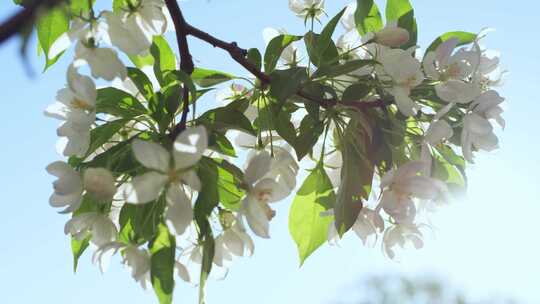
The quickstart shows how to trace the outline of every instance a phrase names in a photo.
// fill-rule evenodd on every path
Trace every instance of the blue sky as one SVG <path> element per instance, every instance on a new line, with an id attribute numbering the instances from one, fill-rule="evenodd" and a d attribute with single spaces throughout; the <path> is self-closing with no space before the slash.
<path id="1" fill-rule="evenodd" d="M 280 203 L 277 216 L 272 225 L 272 240 L 256 240 L 256 251 L 254 257 L 235 260 L 226 280 L 211 280 L 208 286 L 208 303 L 326 303 L 347 297 L 360 279 L 372 273 L 395 272 L 420 275 L 435 272 L 448 277 L 477 296 L 491 295 L 495 292 L 512 295 L 528 303 L 540 303 L 540 294 L 536 291 L 540 280 L 540 241 L 538 237 L 537 216 L 540 212 L 540 191 L 539 182 L 540 162 L 537 119 L 540 115 L 540 104 L 535 93 L 540 85 L 540 44 L 536 30 L 537 12 L 540 6 L 536 1 L 519 1 L 465 0 L 443 1 L 415 0 L 414 4 L 419 24 L 420 44 L 424 47 L 441 33 L 451 30 L 477 31 L 486 26 L 497 28 L 485 41 L 488 47 L 502 51 L 502 63 L 510 72 L 501 94 L 507 98 L 505 117 L 509 127 L 500 134 L 501 150 L 480 157 L 470 170 L 470 190 L 467 198 L 439 212 L 433 222 L 437 228 L 435 235 L 427 239 L 425 249 L 408 253 L 398 264 L 384 258 L 379 248 L 364 248 L 356 237 L 347 237 L 339 247 L 324 246 L 299 269 L 296 250 L 287 230 L 287 213 L 290 200 Z M 0 99 L 3 115 L 0 126 L 4 139 L 0 153 L 2 164 L 0 214 L 4 215 L 1 224 L 0 259 L 3 263 L 0 277 L 1 303 L 14 303 L 155 303 L 153 292 L 141 290 L 122 266 L 114 262 L 104 276 L 91 263 L 88 255 L 82 258 L 78 274 L 73 274 L 69 240 L 63 233 L 63 226 L 68 217 L 57 214 L 48 204 L 52 178 L 43 170 L 47 164 L 59 158 L 54 149 L 56 122 L 44 117 L 41 112 L 54 98 L 56 91 L 64 85 L 67 57 L 45 74 L 39 74 L 43 62 L 31 55 L 36 77 L 30 78 L 25 74 L 18 53 L 18 40 L 0 46 Z M 287 0 L 190 0 L 182 4 L 190 23 L 227 40 L 236 40 L 241 46 L 263 48 L 262 29 L 268 26 L 283 27 L 292 32 L 301 33 L 304 23 L 287 10 Z M 241 74 L 246 74 L 221 51 L 192 40 L 191 47 L 197 65 Z M 175 303 L 195 303 L 197 289 L 181 282 L 177 284 Z M 327 10 L 332 16 L 349 1 L 328 0 Z M 15 9 L 10 0 L 0 3 L 0 18 L 4 18 Z"/>

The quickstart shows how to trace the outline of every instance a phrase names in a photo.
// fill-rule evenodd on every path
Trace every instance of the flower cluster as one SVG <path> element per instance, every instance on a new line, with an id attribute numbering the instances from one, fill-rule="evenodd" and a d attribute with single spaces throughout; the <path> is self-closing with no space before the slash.
<path id="1" fill-rule="evenodd" d="M 94 249 L 93 261 L 104 272 L 112 255 L 119 254 L 135 280 L 145 287 L 151 284 L 162 302 L 171 303 L 172 291 L 162 286 L 174 284 L 175 273 L 186 282 L 195 282 L 196 275 L 202 288 L 209 274 L 228 269 L 233 258 L 254 254 L 254 237 L 269 238 L 276 204 L 294 194 L 289 216 L 289 228 L 302 262 L 325 242 L 335 243 L 352 229 L 366 246 L 380 243 L 386 256 L 395 259 L 398 248 L 423 247 L 423 230 L 430 227 L 429 214 L 466 187 L 465 164 L 473 162 L 476 151 L 490 151 L 499 146 L 493 122 L 504 128 L 500 96 L 493 88 L 502 82 L 498 56 L 480 46 L 486 33 L 449 32 L 436 39 L 421 57 L 417 44 L 417 27 L 412 8 L 407 0 L 388 2 L 386 26 L 373 1 L 358 1 L 347 6 L 316 33 L 316 23 L 325 18 L 324 1 L 289 0 L 289 7 L 310 29 L 305 35 L 294 35 L 268 27 L 262 32 L 267 45 L 264 56 L 256 49 L 236 52 L 247 57 L 234 59 L 258 74 L 256 80 L 196 66 L 192 72 L 177 68 L 178 60 L 163 35 L 173 22 L 163 0 L 128 0 L 115 4 L 112 11 L 96 12 L 92 6 L 69 15 L 70 27 L 48 47 L 42 46 L 48 58 L 58 58 L 74 45 L 74 57 L 67 71 L 67 85 L 57 93 L 56 102 L 45 110 L 45 115 L 60 120 L 58 150 L 68 160 L 51 163 L 46 170 L 56 178 L 50 204 L 71 215 L 64 232 L 72 237 L 75 263 L 88 247 Z M 341 22 L 344 32 L 335 42 L 332 37 Z M 296 183 L 302 167 L 307 175 L 301 186 Z M 129 66 L 119 53 L 130 59 L 133 66 Z M 218 89 L 215 100 L 209 96 L 214 89 Z M 98 89 L 96 81 L 107 84 Z"/>

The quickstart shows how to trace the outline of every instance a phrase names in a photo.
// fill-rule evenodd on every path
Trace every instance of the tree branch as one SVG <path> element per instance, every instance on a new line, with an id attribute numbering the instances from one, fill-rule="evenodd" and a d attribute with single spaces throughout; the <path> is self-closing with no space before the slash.
<path id="1" fill-rule="evenodd" d="M 190 53 L 187 38 L 188 33 L 187 24 L 177 1 L 178 0 L 164 0 L 168 9 L 174 24 L 180 57 L 180 69 L 187 74 L 191 75 L 194 69 L 194 63 Z M 189 92 L 184 85 L 183 92 L 183 107 L 181 119 L 179 123 L 175 125 L 170 135 L 173 140 L 186 128 L 187 119 L 187 115 L 189 111 Z"/>
<path id="2" fill-rule="evenodd" d="M 33 23 L 36 16 L 38 12 L 41 7 L 52 7 L 64 1 L 64 0 L 36 0 L 31 2 L 18 12 L 13 15 L 0 25 L 0 45 L 21 31 L 25 27 Z"/>
<path id="3" fill-rule="evenodd" d="M 210 34 L 188 24 L 186 24 L 188 34 L 191 35 L 216 47 L 227 51 L 234 60 L 255 76 L 265 85 L 271 83 L 271 77 L 260 70 L 250 62 L 247 59 L 247 50 L 239 47 L 236 42 L 227 42 L 215 37 Z M 317 103 L 324 108 L 329 108 L 341 104 L 359 109 L 360 110 L 369 108 L 384 107 L 385 105 L 384 101 L 379 100 L 372 102 L 353 102 L 341 103 L 335 99 L 323 99 L 311 96 L 301 89 L 295 94 L 311 102 Z"/>

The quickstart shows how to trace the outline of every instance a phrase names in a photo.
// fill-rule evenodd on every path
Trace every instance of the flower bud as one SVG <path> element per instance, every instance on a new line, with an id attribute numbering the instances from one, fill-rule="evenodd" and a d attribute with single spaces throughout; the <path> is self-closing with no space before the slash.
<path id="1" fill-rule="evenodd" d="M 89 195 L 93 198 L 99 202 L 108 202 L 112 199 L 116 192 L 115 179 L 110 171 L 106 169 L 102 168 L 90 168 L 85 170 L 83 180 L 84 187 Z"/>
<path id="2" fill-rule="evenodd" d="M 408 42 L 410 38 L 409 32 L 407 30 L 397 27 L 387 27 L 376 33 L 374 40 L 378 43 L 390 47 L 398 47 Z"/>

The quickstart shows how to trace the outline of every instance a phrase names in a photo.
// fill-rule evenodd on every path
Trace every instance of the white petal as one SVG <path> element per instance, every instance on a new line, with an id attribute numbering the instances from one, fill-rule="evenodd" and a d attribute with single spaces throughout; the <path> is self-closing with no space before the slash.
<path id="1" fill-rule="evenodd" d="M 229 229 L 227 229 L 223 234 L 223 241 L 225 245 L 231 252 L 237 256 L 243 256 L 244 254 L 244 244 L 242 240 L 233 230 Z"/>
<path id="2" fill-rule="evenodd" d="M 99 215 L 95 220 L 92 226 L 92 237 L 91 241 L 97 246 L 100 247 L 115 240 L 117 232 L 116 226 L 114 224 L 109 218 L 104 215 Z"/>
<path id="3" fill-rule="evenodd" d="M 191 223 L 193 219 L 193 210 L 191 204 L 191 202 L 184 192 L 178 186 L 172 185 L 168 189 L 166 197 L 168 206 L 165 216 L 168 225 L 173 228 L 177 235 L 180 235 L 184 233 L 186 229 Z"/>
<path id="4" fill-rule="evenodd" d="M 488 134 L 492 132 L 493 131 L 493 127 L 489 121 L 475 113 L 467 114 L 464 118 L 464 128 L 473 133 L 478 134 Z"/>
<path id="5" fill-rule="evenodd" d="M 392 91 L 392 93 L 395 98 L 396 104 L 401 113 L 406 116 L 412 116 L 416 115 L 417 112 L 419 107 L 409 96 L 409 92 L 406 90 L 402 89 L 398 87 L 395 87 Z"/>
<path id="6" fill-rule="evenodd" d="M 399 167 L 394 177 L 394 182 L 400 183 L 408 179 L 417 175 L 417 174 L 425 169 L 426 163 L 421 161 L 411 161 Z"/>
<path id="7" fill-rule="evenodd" d="M 89 168 L 84 171 L 83 181 L 84 187 L 91 196 L 99 202 L 106 202 L 111 201 L 116 192 L 115 179 L 111 172 L 104 168 Z"/>
<path id="8" fill-rule="evenodd" d="M 291 190 L 282 184 L 279 183 L 272 179 L 265 178 L 256 183 L 256 184 L 250 193 L 254 193 L 256 197 L 261 193 L 263 196 L 268 195 L 268 202 L 277 202 L 282 200 L 290 194 Z"/>
<path id="9" fill-rule="evenodd" d="M 83 213 L 70 219 L 64 226 L 64 234 L 76 235 L 89 230 L 95 221 L 99 216 L 96 212 L 86 212 L 88 213 Z"/>
<path id="10" fill-rule="evenodd" d="M 188 283 L 191 281 L 190 278 L 190 276 L 187 267 L 185 266 L 181 263 L 177 261 L 175 264 L 178 274 L 182 280 Z"/>
<path id="11" fill-rule="evenodd" d="M 189 186 L 192 190 L 199 192 L 201 191 L 202 187 L 201 181 L 197 174 L 195 170 L 187 170 L 189 171 L 182 172 L 182 182 Z"/>
<path id="12" fill-rule="evenodd" d="M 123 187 L 123 194 L 124 198 L 128 203 L 137 204 L 144 204 L 152 201 L 158 198 L 166 183 L 167 183 L 168 177 L 162 174 L 155 172 L 148 172 L 144 174 L 134 177 L 130 183 L 125 184 L 125 187 Z"/>
<path id="13" fill-rule="evenodd" d="M 440 143 L 444 140 L 451 138 L 453 135 L 453 128 L 445 121 L 441 120 L 432 123 L 428 129 L 425 135 L 425 141 L 432 145 L 436 145 Z"/>
<path id="14" fill-rule="evenodd" d="M 413 196 L 422 199 L 433 199 L 437 198 L 440 194 L 439 189 L 433 179 L 428 177 L 422 176 L 417 176 L 410 178 L 400 184 L 400 188 L 409 193 Z"/>
<path id="15" fill-rule="evenodd" d="M 188 128 L 181 133 L 176 139 L 174 143 L 173 154 L 176 169 L 183 169 L 188 168 L 196 164 L 200 160 L 208 146 L 208 136 L 205 127 L 201 126 L 190 128 Z"/>
<path id="16" fill-rule="evenodd" d="M 260 237 L 265 238 L 269 238 L 269 220 L 267 216 L 265 208 L 261 205 L 264 204 L 251 197 L 249 195 L 243 202 L 243 207 L 245 211 L 245 215 L 249 226 L 254 233 Z"/>
<path id="17" fill-rule="evenodd" d="M 132 144 L 132 148 L 134 155 L 138 162 L 145 166 L 145 167 L 163 172 L 168 172 L 170 168 L 169 166 L 170 160 L 170 154 L 165 148 L 160 145 L 156 143 L 135 139 Z"/>
<path id="18" fill-rule="evenodd" d="M 248 184 L 252 185 L 258 180 L 264 176 L 265 174 L 269 172 L 271 163 L 271 158 L 270 154 L 266 151 L 261 151 L 250 159 L 244 174 L 244 179 Z"/>
<path id="19" fill-rule="evenodd" d="M 447 40 L 440 44 L 436 51 L 436 58 L 440 65 L 444 66 L 447 65 L 449 59 L 452 53 L 457 46 L 460 40 L 456 38 L 452 38 Z"/>

